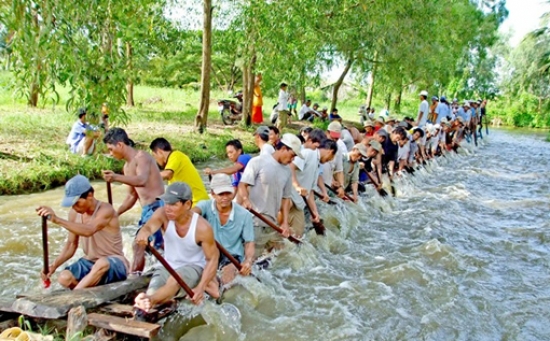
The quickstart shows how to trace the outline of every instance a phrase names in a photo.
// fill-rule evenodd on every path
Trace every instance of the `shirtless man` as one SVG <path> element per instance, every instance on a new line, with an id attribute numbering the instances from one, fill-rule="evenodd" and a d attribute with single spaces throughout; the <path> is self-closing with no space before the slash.
<path id="1" fill-rule="evenodd" d="M 119 182 L 128 185 L 128 194 L 124 201 L 117 211 L 119 216 L 132 208 L 139 199 L 142 209 L 141 219 L 138 224 L 138 232 L 149 219 L 157 209 L 163 206 L 163 202 L 155 199 L 164 193 L 164 187 L 162 178 L 157 165 L 153 157 L 146 152 L 137 150 L 132 147 L 133 144 L 124 130 L 120 128 L 111 128 L 107 133 L 103 140 L 112 156 L 119 160 L 124 160 L 125 164 L 123 170 L 123 174 L 117 174 L 110 170 L 103 170 L 103 176 L 106 182 Z M 136 244 L 134 246 L 134 258 L 131 270 L 133 272 L 142 272 L 145 265 L 145 246 Z M 154 248 L 161 248 L 163 244 L 162 233 L 158 230 L 151 240 L 154 244 Z"/>
<path id="2" fill-rule="evenodd" d="M 189 186 L 182 182 L 175 182 L 167 187 L 166 194 L 160 197 L 164 202 L 165 206 L 157 210 L 149 220 L 138 233 L 135 242 L 145 247 L 150 236 L 160 229 L 164 232 L 165 248 L 164 256 L 169 265 L 175 270 L 194 293 L 192 302 L 197 305 L 203 301 L 205 291 L 208 285 L 215 277 L 219 256 L 219 252 L 216 246 L 212 228 L 205 219 L 191 210 L 193 197 Z M 176 297 L 182 297 L 186 294 L 177 282 L 164 267 L 158 267 L 154 273 L 146 293 L 140 293 L 135 300 L 135 307 L 147 312 L 156 306 L 166 303 Z M 208 292 L 215 298 L 219 298 L 219 292 Z"/>
<path id="3" fill-rule="evenodd" d="M 75 253 L 80 242 L 84 252 L 84 256 L 63 270 L 58 277 L 58 282 L 64 287 L 71 289 L 79 289 L 126 280 L 129 264 L 123 253 L 122 237 L 118 217 L 114 209 L 110 204 L 98 201 L 94 196 L 94 190 L 87 178 L 81 175 L 77 175 L 68 181 L 65 187 L 65 196 L 62 202 L 62 206 L 70 208 L 68 220 L 58 217 L 50 207 L 42 206 L 37 208 L 38 215 L 49 218 L 52 222 L 65 228 L 69 233 L 67 241 L 61 253 L 50 266 L 47 274 L 42 271 L 41 276 L 43 280 L 49 279 L 56 269 L 72 257 Z"/>

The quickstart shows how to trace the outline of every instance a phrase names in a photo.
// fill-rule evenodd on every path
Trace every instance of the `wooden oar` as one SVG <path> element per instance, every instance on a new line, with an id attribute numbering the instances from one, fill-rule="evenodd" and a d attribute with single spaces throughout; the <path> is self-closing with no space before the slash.
<path id="1" fill-rule="evenodd" d="M 369 172 L 365 172 L 371 183 L 377 191 L 382 197 L 386 197 L 388 194 L 386 190 L 382 188 L 379 190 L 373 180 Z"/>
<path id="2" fill-rule="evenodd" d="M 278 226 L 253 209 L 249 209 L 250 212 L 261 220 L 266 224 L 281 234 L 283 234 L 283 230 Z M 297 244 L 301 244 L 303 242 L 302 241 L 290 235 L 287 239 Z"/>
<path id="3" fill-rule="evenodd" d="M 325 235 L 325 231 L 326 229 L 321 219 L 318 223 L 313 222 L 313 226 L 317 235 Z M 307 208 L 312 216 L 313 216 L 313 212 L 310 205 L 305 196 L 302 196 L 303 199 Z"/>
<path id="4" fill-rule="evenodd" d="M 148 250 L 154 255 L 170 274 L 184 290 L 190 298 L 193 298 L 194 294 L 192 290 L 185 282 L 180 276 L 168 263 L 156 249 L 147 245 Z"/>
<path id="5" fill-rule="evenodd" d="M 323 200 L 324 196 L 317 192 L 318 191 L 313 190 L 314 195 L 321 200 Z M 329 199 L 329 201 L 327 203 L 331 205 L 336 205 L 336 202 L 333 201 Z"/>
<path id="6" fill-rule="evenodd" d="M 46 216 L 42 216 L 42 233 L 43 255 L 43 263 L 44 274 L 48 275 L 49 271 L 49 263 L 48 240 L 48 222 L 47 224 L 48 217 Z M 49 278 L 45 279 L 43 283 L 44 288 L 49 288 L 51 284 L 51 282 Z"/>
<path id="7" fill-rule="evenodd" d="M 216 245 L 222 254 L 229 259 L 230 263 L 231 262 L 240 272 L 242 268 L 241 262 L 240 264 L 239 261 L 226 249 L 217 241 L 216 240 Z"/>
<path id="8" fill-rule="evenodd" d="M 330 186 L 326 184 L 325 183 L 325 187 L 327 187 L 333 194 L 337 196 L 338 194 L 336 190 Z M 345 193 L 344 194 L 344 199 L 350 201 L 354 202 L 352 201 L 354 200 Z"/>
<path id="9" fill-rule="evenodd" d="M 108 203 L 111 205 L 113 204 L 112 193 L 111 187 L 111 183 L 110 182 L 106 182 L 107 190 Z"/>

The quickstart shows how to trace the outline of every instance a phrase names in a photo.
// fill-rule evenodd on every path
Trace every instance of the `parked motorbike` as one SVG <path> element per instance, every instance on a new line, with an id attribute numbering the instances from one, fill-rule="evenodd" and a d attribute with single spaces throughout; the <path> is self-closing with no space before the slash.
<path id="1" fill-rule="evenodd" d="M 236 101 L 232 99 L 222 99 L 218 100 L 218 107 L 219 111 L 222 121 L 225 125 L 234 125 L 242 119 L 242 108 L 243 96 L 241 92 L 238 92 L 233 98 L 237 99 Z"/>

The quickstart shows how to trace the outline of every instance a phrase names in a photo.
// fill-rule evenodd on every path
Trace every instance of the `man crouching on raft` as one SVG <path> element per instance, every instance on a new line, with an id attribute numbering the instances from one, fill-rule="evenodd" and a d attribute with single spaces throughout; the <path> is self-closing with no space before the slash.
<path id="1" fill-rule="evenodd" d="M 61 226 L 69 231 L 67 242 L 61 253 L 50 266 L 47 274 L 41 272 L 42 280 L 49 278 L 57 268 L 71 258 L 75 253 L 80 241 L 85 256 L 61 271 L 57 281 L 64 287 L 72 289 L 79 289 L 126 280 L 129 265 L 128 261 L 124 256 L 122 238 L 118 216 L 113 207 L 108 203 L 98 201 L 94 196 L 94 190 L 87 178 L 81 175 L 77 175 L 68 181 L 65 187 L 65 196 L 62 202 L 62 206 L 70 208 L 68 220 L 59 218 L 51 208 L 46 206 L 41 206 L 36 209 L 38 215 L 50 218 L 52 222 Z"/>
<path id="2" fill-rule="evenodd" d="M 157 210 L 136 236 L 136 244 L 147 245 L 149 236 L 153 234 L 161 227 L 164 233 L 165 258 L 168 263 L 180 276 L 187 285 L 192 288 L 194 293 L 192 302 L 197 305 L 201 303 L 208 285 L 215 278 L 219 257 L 219 252 L 216 246 L 212 228 L 205 219 L 191 210 L 192 202 L 192 191 L 186 183 L 176 182 L 167 187 L 165 194 L 158 198 L 164 201 L 165 205 Z M 135 307 L 147 312 L 157 305 L 163 304 L 175 298 L 184 297 L 185 293 L 176 280 L 171 276 L 165 268 L 156 268 L 146 293 L 140 293 L 135 300 Z M 219 298 L 219 290 L 208 290 L 209 294 L 215 298 Z"/>

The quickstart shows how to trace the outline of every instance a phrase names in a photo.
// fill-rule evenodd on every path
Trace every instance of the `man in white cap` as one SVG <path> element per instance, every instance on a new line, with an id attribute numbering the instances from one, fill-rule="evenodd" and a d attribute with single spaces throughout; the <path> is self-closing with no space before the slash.
<path id="1" fill-rule="evenodd" d="M 68 220 L 62 219 L 55 214 L 54 210 L 46 206 L 41 206 L 37 208 L 38 215 L 49 218 L 52 222 L 65 228 L 69 233 L 66 244 L 61 253 L 50 266 L 47 273 L 41 272 L 42 279 L 47 280 L 56 270 L 60 266 L 74 256 L 80 242 L 85 255 L 74 263 L 65 268 L 58 277 L 58 282 L 64 287 L 71 289 L 79 289 L 126 280 L 129 264 L 123 253 L 122 237 L 117 213 L 109 203 L 98 201 L 94 196 L 94 190 L 87 178 L 81 175 L 77 175 L 68 181 L 65 186 L 65 196 L 62 202 L 62 207 L 71 207 Z"/>
<path id="2" fill-rule="evenodd" d="M 254 235 L 254 227 L 251 214 L 241 206 L 233 202 L 236 193 L 229 175 L 225 174 L 217 174 L 212 177 L 210 184 L 212 199 L 199 202 L 192 210 L 205 218 L 212 227 L 216 241 L 232 255 L 243 266 L 239 272 L 225 255 L 220 254 L 219 263 L 218 267 L 222 273 L 221 279 L 223 284 L 227 284 L 233 280 L 238 272 L 245 277 L 250 274 L 255 254 Z M 214 288 L 218 285 L 217 280 L 215 280 Z"/>
<path id="3" fill-rule="evenodd" d="M 216 246 L 213 231 L 208 222 L 198 214 L 192 211 L 192 195 L 191 188 L 185 182 L 175 182 L 168 186 L 164 195 L 158 198 L 164 201 L 165 206 L 158 209 L 144 226 L 140 230 L 135 239 L 136 244 L 147 245 L 149 236 L 162 229 L 164 237 L 164 257 L 167 262 L 179 275 L 194 293 L 192 302 L 197 305 L 203 301 L 205 292 L 215 277 L 219 258 L 219 252 Z M 150 309 L 168 302 L 176 297 L 184 297 L 185 293 L 176 280 L 164 267 L 157 267 L 154 272 L 146 293 L 140 293 L 135 299 L 135 307 L 147 313 Z M 220 292 L 215 288 L 207 292 L 214 298 L 219 298 Z"/>
<path id="4" fill-rule="evenodd" d="M 292 187 L 291 172 L 288 166 L 296 156 L 301 157 L 301 142 L 294 134 L 286 133 L 275 147 L 276 151 L 270 155 L 264 155 L 253 158 L 248 164 L 244 172 L 238 187 L 238 191 L 242 201 L 242 206 L 248 209 L 252 208 L 274 223 L 278 223 L 278 215 L 281 210 L 281 218 L 280 227 L 283 231 L 283 236 L 288 237 L 291 233 L 289 225 L 289 212 Z M 280 238 L 271 233 L 263 233 L 266 227 L 270 229 L 265 223 L 255 218 L 255 226 L 260 227 L 256 232 L 257 249 L 261 250 L 268 242 L 279 242 Z"/>
<path id="5" fill-rule="evenodd" d="M 427 121 L 429 113 L 430 108 L 429 107 L 429 103 L 427 102 L 428 92 L 424 90 L 419 94 L 421 102 L 419 108 L 418 116 L 416 121 L 416 125 L 419 126 L 424 126 Z"/>
<path id="6" fill-rule="evenodd" d="M 269 140 L 270 129 L 266 126 L 259 126 L 256 130 L 254 134 L 254 141 L 256 145 L 260 150 L 260 155 L 268 154 L 272 154 L 275 151 L 272 145 L 268 142 Z"/>
<path id="7" fill-rule="evenodd" d="M 337 193 L 340 198 L 344 198 L 345 194 L 343 185 L 344 181 L 343 168 L 343 154 L 347 153 L 347 148 L 344 142 L 340 139 L 341 135 L 342 127 L 340 123 L 336 121 L 329 123 L 326 134 L 329 139 L 337 142 L 338 150 L 336 155 L 333 160 L 322 165 L 321 171 L 322 175 L 323 183 L 318 186 L 323 190 L 323 186 L 331 186 Z"/>
<path id="8" fill-rule="evenodd" d="M 359 161 L 362 157 L 367 158 L 368 156 L 368 152 L 367 148 L 364 144 L 360 143 L 353 146 L 353 148 L 349 152 L 344 155 L 343 161 L 344 177 L 344 181 L 343 185 L 346 190 L 351 190 L 352 194 L 351 198 L 355 202 L 357 202 L 359 197 L 358 190 L 359 174 L 360 166 Z"/>

